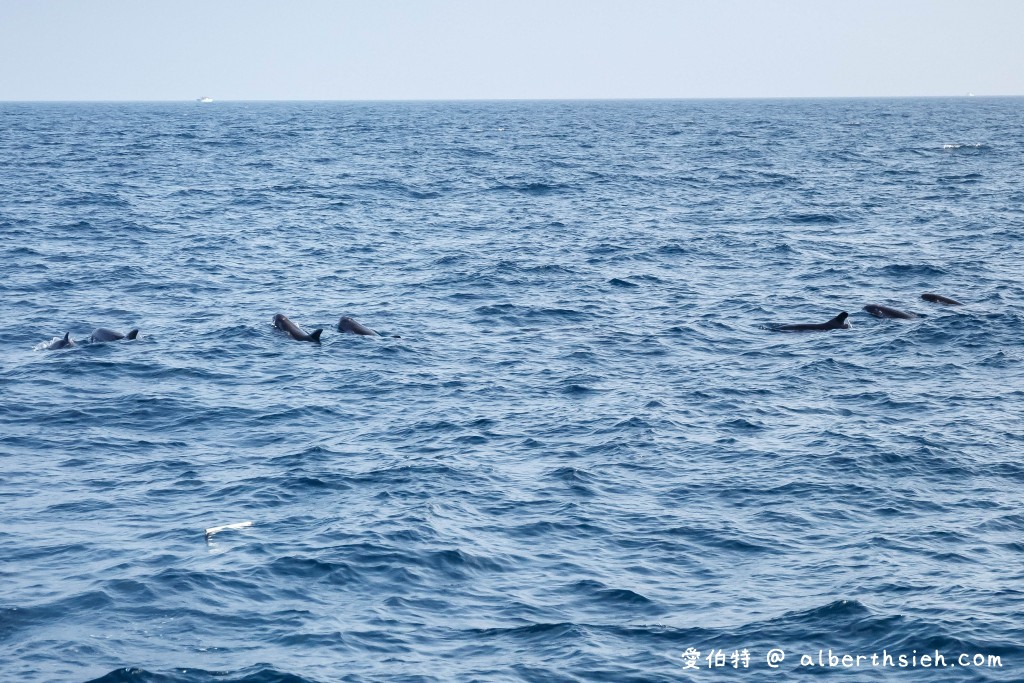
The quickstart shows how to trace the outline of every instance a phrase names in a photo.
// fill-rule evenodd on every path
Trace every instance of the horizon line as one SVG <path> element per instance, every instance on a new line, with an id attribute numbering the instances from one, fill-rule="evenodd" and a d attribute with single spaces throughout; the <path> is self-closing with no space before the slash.
<path id="1" fill-rule="evenodd" d="M 927 95 L 838 95 L 822 96 L 808 95 L 786 96 L 705 96 L 683 97 L 537 97 L 473 98 L 344 98 L 320 99 L 288 98 L 280 99 L 214 99 L 209 103 L 347 103 L 484 102 L 590 102 L 673 101 L 806 100 L 860 100 L 869 99 L 886 100 L 909 99 L 999 99 L 1022 98 L 1023 94 L 1005 95 L 979 95 L 972 93 L 959 94 Z M 199 98 L 176 99 L 0 99 L 0 103 L 147 103 L 201 103 Z"/>

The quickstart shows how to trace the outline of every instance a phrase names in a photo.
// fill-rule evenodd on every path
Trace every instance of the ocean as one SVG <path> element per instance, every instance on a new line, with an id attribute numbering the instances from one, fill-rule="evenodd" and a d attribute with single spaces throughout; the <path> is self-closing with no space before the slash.
<path id="1" fill-rule="evenodd" d="M 1024 348 L 1024 98 L 298 103 L 0 103 L 0 301 L 0 680 L 191 683 L 506 681 L 915 680 L 1024 681 Z M 65 333 L 82 342 L 98 327 L 140 330 L 138 339 L 44 349 Z M 801 333 L 773 331 L 776 324 L 825 322 L 847 310 L 851 329 Z M 277 312 L 322 335 L 320 344 L 295 341 L 270 325 Z M 861 309 L 877 303 L 920 314 L 912 320 L 876 319 Z M 361 337 L 337 331 L 338 318 L 348 315 L 381 334 Z M 953 297 L 962 307 L 923 302 L 925 291 Z"/>

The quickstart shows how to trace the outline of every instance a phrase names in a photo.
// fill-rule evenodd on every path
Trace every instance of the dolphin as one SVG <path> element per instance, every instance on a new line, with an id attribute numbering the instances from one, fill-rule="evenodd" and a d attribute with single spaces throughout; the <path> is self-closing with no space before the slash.
<path id="1" fill-rule="evenodd" d="M 89 341 L 93 343 L 115 341 L 123 339 L 133 340 L 137 338 L 139 331 L 138 329 L 132 329 L 126 336 L 108 328 L 98 328 L 90 336 Z"/>
<path id="2" fill-rule="evenodd" d="M 58 339 L 53 341 L 45 347 L 45 350 L 56 350 L 75 346 L 75 342 L 70 338 L 70 334 L 68 331 L 62 339 Z"/>
<path id="3" fill-rule="evenodd" d="M 923 300 L 935 303 L 954 306 L 963 304 L 960 302 L 947 297 L 932 293 L 925 293 L 920 296 Z"/>
<path id="4" fill-rule="evenodd" d="M 794 324 L 774 326 L 774 331 L 827 331 L 837 329 L 850 329 L 850 324 L 847 320 L 849 314 L 845 310 L 832 319 L 824 323 L 814 324 Z"/>
<path id="5" fill-rule="evenodd" d="M 376 332 L 366 327 L 352 318 L 346 316 L 340 318 L 338 325 L 338 330 L 341 332 L 348 332 L 359 335 L 370 336 L 377 336 Z"/>
<path id="6" fill-rule="evenodd" d="M 323 330 L 321 327 L 308 334 L 282 314 L 275 314 L 273 322 L 274 327 L 287 333 L 296 340 L 315 342 L 319 343 L 321 334 Z"/>
<path id="7" fill-rule="evenodd" d="M 920 317 L 916 314 L 911 312 L 907 312 L 892 308 L 882 305 L 870 304 L 863 307 L 863 310 L 878 318 L 903 319 L 914 319 Z"/>

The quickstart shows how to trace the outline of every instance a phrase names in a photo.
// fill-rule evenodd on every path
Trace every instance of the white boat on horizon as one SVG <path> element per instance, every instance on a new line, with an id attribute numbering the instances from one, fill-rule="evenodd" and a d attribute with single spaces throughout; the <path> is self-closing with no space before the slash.
<path id="1" fill-rule="evenodd" d="M 197 102 L 204 103 L 211 103 L 215 101 L 212 98 L 204 96 L 197 99 Z"/>

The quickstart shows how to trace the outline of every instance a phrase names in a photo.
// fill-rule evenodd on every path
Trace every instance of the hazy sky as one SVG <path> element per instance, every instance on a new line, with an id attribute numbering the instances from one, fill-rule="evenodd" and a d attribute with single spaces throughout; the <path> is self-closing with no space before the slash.
<path id="1" fill-rule="evenodd" d="M 639 98 L 952 95 L 1024 95 L 1024 0 L 322 0 L 0 0 L 0 100 L 179 100 L 207 95 L 216 99 L 374 99 Z"/>

